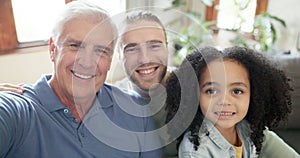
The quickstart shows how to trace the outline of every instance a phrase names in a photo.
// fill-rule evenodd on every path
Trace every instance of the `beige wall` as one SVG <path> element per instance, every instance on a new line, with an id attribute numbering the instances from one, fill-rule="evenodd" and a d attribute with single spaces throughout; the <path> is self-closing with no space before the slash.
<path id="1" fill-rule="evenodd" d="M 49 58 L 49 54 L 47 50 L 47 47 L 46 47 L 42 49 L 27 49 L 24 51 L 20 52 L 16 52 L 9 54 L 4 55 L 0 55 L 0 83 L 7 82 L 16 84 L 21 83 L 33 83 L 44 73 L 51 73 L 52 71 L 52 63 L 51 63 Z"/>

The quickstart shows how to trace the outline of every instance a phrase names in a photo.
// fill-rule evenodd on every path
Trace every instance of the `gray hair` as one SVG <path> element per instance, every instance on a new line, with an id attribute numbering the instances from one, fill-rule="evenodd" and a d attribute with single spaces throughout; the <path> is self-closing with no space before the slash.
<path id="1" fill-rule="evenodd" d="M 71 2 L 66 4 L 64 9 L 59 16 L 55 24 L 54 25 L 52 32 L 52 37 L 54 44 L 57 44 L 58 40 L 62 33 L 65 25 L 70 21 L 77 18 L 82 17 L 86 17 L 86 19 L 93 20 L 94 22 L 98 22 L 104 21 L 108 22 L 111 26 L 114 34 L 114 46 L 115 46 L 117 35 L 117 30 L 115 25 L 112 21 L 109 15 L 105 10 L 98 6 L 94 4 L 86 2 L 87 1 L 73 1 Z"/>

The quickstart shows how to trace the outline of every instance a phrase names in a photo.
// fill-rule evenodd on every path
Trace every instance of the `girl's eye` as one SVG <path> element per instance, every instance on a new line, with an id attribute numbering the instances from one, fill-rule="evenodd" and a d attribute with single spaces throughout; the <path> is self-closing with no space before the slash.
<path id="1" fill-rule="evenodd" d="M 209 89 L 204 92 L 206 93 L 212 95 L 217 93 L 217 90 L 213 89 Z"/>
<path id="2" fill-rule="evenodd" d="M 243 94 L 243 91 L 239 89 L 234 89 L 233 92 L 233 94 L 240 95 L 238 94 Z"/>

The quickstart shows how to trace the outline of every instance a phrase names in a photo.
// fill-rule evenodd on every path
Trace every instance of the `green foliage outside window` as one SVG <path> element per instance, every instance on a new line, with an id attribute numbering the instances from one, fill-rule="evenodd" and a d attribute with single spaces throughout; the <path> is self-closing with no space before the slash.
<path id="1" fill-rule="evenodd" d="M 205 21 L 201 14 L 197 12 L 191 10 L 192 0 L 172 0 L 172 7 L 166 9 L 166 11 L 173 9 L 181 11 L 183 14 L 183 16 L 173 20 L 168 25 L 173 25 L 180 24 L 180 28 L 178 33 L 169 36 L 170 41 L 174 44 L 175 50 L 173 57 L 173 63 L 175 66 L 180 64 L 183 58 L 193 50 L 197 47 L 207 45 L 211 38 L 213 34 L 215 27 L 210 27 L 215 25 L 217 23 L 214 21 Z M 226 30 L 229 31 L 235 32 L 236 37 L 228 40 L 232 45 L 248 47 L 251 47 L 260 51 L 265 52 L 275 52 L 274 45 L 277 39 L 277 32 L 275 28 L 274 22 L 279 22 L 282 26 L 286 27 L 285 21 L 276 16 L 272 15 L 268 13 L 261 13 L 255 17 L 252 32 L 248 33 L 243 32 L 239 26 L 237 29 Z M 197 0 L 206 6 L 210 6 L 213 4 L 214 0 Z M 256 41 L 256 45 L 249 45 L 249 40 Z M 246 9 L 248 5 L 244 5 L 243 7 L 240 7 L 241 10 Z M 246 21 L 239 16 L 241 23 Z"/>

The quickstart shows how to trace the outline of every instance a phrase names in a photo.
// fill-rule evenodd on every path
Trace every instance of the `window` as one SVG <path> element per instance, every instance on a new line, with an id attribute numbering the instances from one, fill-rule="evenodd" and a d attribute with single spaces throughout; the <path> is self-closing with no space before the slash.
<path id="1" fill-rule="evenodd" d="M 256 6 L 256 0 L 221 0 L 219 6 L 219 10 L 217 18 L 217 26 L 218 28 L 235 30 L 239 29 L 244 32 L 251 32 L 253 28 L 254 19 Z"/>
<path id="2" fill-rule="evenodd" d="M 52 29 L 52 25 L 59 12 L 59 10 L 63 7 L 65 3 L 72 1 L 72 0 L 19 0 L 1 0 L 0 9 L 0 52 L 1 52 L 18 48 L 35 46 L 40 45 L 46 45 Z M 107 11 L 112 15 L 125 11 L 126 7 L 126 1 L 122 0 L 106 1 L 108 0 L 88 0 L 100 6 Z"/>
<path id="3" fill-rule="evenodd" d="M 51 29 L 56 17 L 59 12 L 63 7 L 65 3 L 64 0 L 27 0 L 23 1 L 17 0 L 12 0 L 12 5 L 15 23 L 18 40 L 19 43 L 30 42 L 42 40 L 46 40 L 50 37 Z"/>
<path id="4" fill-rule="evenodd" d="M 207 7 L 206 10 L 206 20 L 209 21 L 217 21 L 217 27 L 219 28 L 232 29 L 236 29 L 240 27 L 242 31 L 250 32 L 252 29 L 253 24 L 255 15 L 257 15 L 263 12 L 266 12 L 268 3 L 268 0 L 214 0 L 213 4 L 211 7 Z M 243 8 L 248 8 L 246 9 Z"/>

